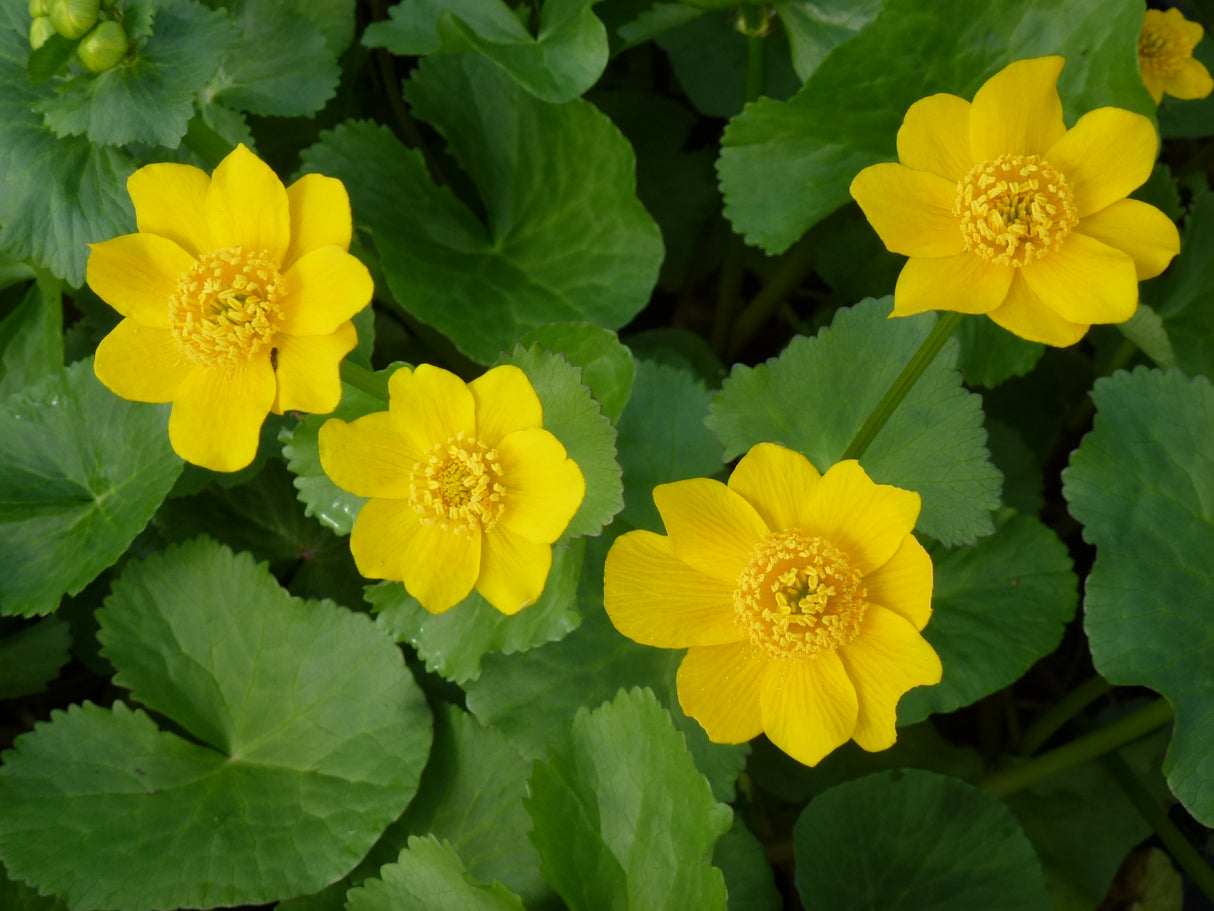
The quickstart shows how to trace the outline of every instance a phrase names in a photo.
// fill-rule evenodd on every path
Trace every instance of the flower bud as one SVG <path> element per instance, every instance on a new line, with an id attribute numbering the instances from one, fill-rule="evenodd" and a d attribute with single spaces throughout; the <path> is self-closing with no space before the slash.
<path id="1" fill-rule="evenodd" d="M 50 37 L 56 34 L 55 27 L 47 16 L 38 16 L 33 19 L 30 26 L 29 39 L 31 48 L 36 50 L 42 46 Z"/>
<path id="2" fill-rule="evenodd" d="M 47 16 L 49 12 L 49 4 L 48 0 L 29 0 L 28 8 L 31 18 L 35 18 Z"/>
<path id="3" fill-rule="evenodd" d="M 125 32 L 120 24 L 110 19 L 100 23 L 84 37 L 76 49 L 76 55 L 85 68 L 94 73 L 102 72 L 115 66 L 126 56 L 129 46 L 129 41 Z"/>
<path id="4" fill-rule="evenodd" d="M 89 31 L 98 20 L 100 0 L 50 0 L 49 17 L 58 33 L 69 39 L 79 38 Z"/>

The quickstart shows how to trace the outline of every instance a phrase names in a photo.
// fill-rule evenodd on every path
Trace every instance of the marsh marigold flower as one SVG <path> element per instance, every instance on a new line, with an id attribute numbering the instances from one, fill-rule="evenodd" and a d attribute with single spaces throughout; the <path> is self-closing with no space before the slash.
<path id="1" fill-rule="evenodd" d="M 389 380 L 389 411 L 370 414 L 349 423 L 333 418 L 320 428 L 319 449 L 323 469 L 340 488 L 369 499 L 358 514 L 349 542 L 358 570 L 368 578 L 403 581 L 406 590 L 431 612 L 443 612 L 476 590 L 502 613 L 512 614 L 536 600 L 543 590 L 552 561 L 552 544 L 561 536 L 583 500 L 586 485 L 580 469 L 554 435 L 543 428 L 542 405 L 525 373 L 515 366 L 498 366 L 467 385 L 447 370 L 424 364 L 414 370 L 398 369 Z"/>
<path id="2" fill-rule="evenodd" d="M 86 278 L 93 291 L 125 317 L 97 348 L 94 370 L 101 382 L 121 397 L 141 402 L 173 403 L 168 429 L 173 449 L 185 460 L 221 472 L 246 467 L 256 455 L 261 427 L 268 413 L 295 410 L 327 414 L 341 399 L 339 363 L 358 341 L 350 318 L 369 303 L 373 289 L 368 270 L 348 252 L 352 229 L 348 196 L 340 180 L 309 174 L 286 189 L 268 166 L 241 144 L 218 165 L 212 177 L 192 166 L 169 163 L 147 165 L 132 174 L 127 185 L 136 213 L 138 232 L 93 245 Z"/>
<path id="3" fill-rule="evenodd" d="M 1203 36 L 1202 26 L 1185 18 L 1177 8 L 1165 10 L 1147 9 L 1138 45 L 1138 56 L 1141 78 L 1156 103 L 1161 103 L 1164 93 L 1183 100 L 1204 98 L 1214 90 L 1214 81 L 1206 67 L 1192 57 L 1192 52 Z"/>
<path id="4" fill-rule="evenodd" d="M 919 632 L 930 618 L 933 572 L 930 558 L 911 533 L 921 507 L 919 494 L 872 482 L 855 460 L 840 462 L 822 476 L 802 454 L 764 442 L 741 459 L 726 484 L 704 478 L 659 485 L 652 494 L 669 536 L 643 531 L 627 532 L 612 545 L 605 566 L 605 608 L 616 629 L 637 642 L 667 648 L 688 648 L 676 678 L 682 710 L 701 724 L 714 742 L 740 743 L 762 733 L 796 759 L 811 766 L 850 738 L 871 752 L 894 744 L 897 700 L 910 688 L 940 681 L 941 661 Z"/>
<path id="5" fill-rule="evenodd" d="M 1136 311 L 1139 280 L 1159 275 L 1179 251 L 1179 232 L 1167 216 L 1145 202 L 1124 198 L 1150 177 L 1158 144 L 1153 123 L 1139 114 L 1108 107 L 1088 112 L 1067 130 L 1056 83 L 1065 61 L 1059 56 L 1013 62 L 986 82 L 970 102 L 949 94 L 930 95 L 909 107 L 897 136 L 898 163 L 882 163 L 863 169 L 851 184 L 851 192 L 888 249 L 910 257 L 896 283 L 893 316 L 906 316 L 933 309 L 985 315 L 1021 338 L 1065 347 L 1081 339 L 1091 324 L 1124 322 Z"/>

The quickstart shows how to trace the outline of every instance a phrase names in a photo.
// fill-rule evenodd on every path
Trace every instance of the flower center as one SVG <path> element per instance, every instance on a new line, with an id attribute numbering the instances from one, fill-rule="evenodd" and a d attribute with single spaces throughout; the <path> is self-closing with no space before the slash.
<path id="1" fill-rule="evenodd" d="M 1152 71 L 1159 76 L 1166 77 L 1175 74 L 1183 65 L 1185 59 L 1191 55 L 1192 49 L 1178 32 L 1161 22 L 1145 27 L 1139 37 L 1138 50 L 1140 65 Z"/>
<path id="2" fill-rule="evenodd" d="M 759 543 L 738 579 L 734 594 L 736 617 L 753 644 L 765 647 L 774 658 L 806 657 L 834 651 L 856 637 L 867 607 L 866 594 L 861 573 L 851 567 L 846 555 L 828 541 L 794 529 L 769 534 Z"/>
<path id="3" fill-rule="evenodd" d="M 1079 220 L 1072 193 L 1063 176 L 1037 155 L 1005 155 L 975 166 L 959 183 L 953 214 L 960 217 L 965 248 L 991 263 L 1021 267 L 1046 255 L 1050 250 L 1057 249 Z"/>
<path id="4" fill-rule="evenodd" d="M 497 453 L 462 432 L 431 448 L 423 460 L 416 463 L 411 472 L 409 502 L 421 518 L 422 523 L 470 536 L 477 525 L 484 531 L 489 531 L 497 522 L 503 512 L 505 488 L 501 481 L 501 468 Z"/>
<path id="5" fill-rule="evenodd" d="M 271 345 L 281 318 L 277 302 L 284 289 L 284 282 L 268 252 L 251 253 L 242 247 L 234 246 L 202 254 L 197 263 L 181 276 L 169 306 L 171 330 L 180 350 L 193 361 L 205 366 L 227 366 L 249 361 L 257 353 Z"/>

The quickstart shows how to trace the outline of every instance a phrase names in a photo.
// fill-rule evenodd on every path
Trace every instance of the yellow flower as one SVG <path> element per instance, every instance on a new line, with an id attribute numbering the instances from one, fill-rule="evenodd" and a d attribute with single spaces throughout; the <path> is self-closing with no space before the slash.
<path id="1" fill-rule="evenodd" d="M 373 288 L 368 271 L 348 250 L 352 229 L 348 196 L 340 180 L 309 174 L 286 189 L 268 166 L 241 144 L 218 165 L 212 177 L 192 166 L 168 163 L 147 165 L 132 174 L 127 185 L 136 213 L 138 232 L 92 245 L 86 279 L 94 291 L 125 318 L 98 346 L 94 369 L 100 381 L 123 399 L 173 404 L 168 429 L 173 449 L 185 460 L 220 472 L 246 467 L 256 454 L 261 426 L 268 413 L 292 410 L 328 413 L 341 399 L 339 363 L 358 341 L 350 318 L 369 303 Z"/>
<path id="2" fill-rule="evenodd" d="M 850 738 L 871 752 L 894 744 L 897 700 L 911 687 L 939 683 L 942 664 L 919 632 L 930 618 L 933 574 L 930 558 L 911 533 L 920 509 L 919 494 L 872 482 L 855 460 L 838 463 L 822 476 L 800 453 L 763 442 L 741 459 L 726 485 L 709 479 L 680 481 L 655 487 L 653 495 L 669 536 L 631 531 L 612 544 L 605 566 L 605 608 L 621 633 L 645 645 L 688 649 L 677 674 L 680 706 L 717 742 L 740 743 L 762 733 L 796 759 L 811 766 Z"/>
<path id="3" fill-rule="evenodd" d="M 1193 50 L 1203 36 L 1202 26 L 1185 18 L 1177 8 L 1165 10 L 1147 9 L 1138 45 L 1138 56 L 1141 78 L 1157 104 L 1161 102 L 1164 94 L 1187 100 L 1207 97 L 1214 88 L 1214 83 L 1206 67 L 1192 57 Z"/>
<path id="4" fill-rule="evenodd" d="M 851 192 L 888 249 L 910 257 L 897 280 L 893 316 L 905 316 L 935 309 L 985 315 L 1022 338 L 1062 347 L 1079 341 L 1091 324 L 1124 322 L 1136 311 L 1139 280 L 1159 275 L 1179 250 L 1179 231 L 1161 211 L 1145 203 L 1124 198 L 1150 176 L 1157 151 L 1156 131 L 1147 117 L 1107 106 L 1085 114 L 1068 131 L 1055 84 L 1065 61 L 1058 56 L 1012 62 L 980 88 L 971 103 L 950 94 L 937 94 L 916 102 L 907 112 L 897 136 L 899 163 L 882 163 L 863 169 L 851 184 Z"/>
<path id="5" fill-rule="evenodd" d="M 398 369 L 389 380 L 389 411 L 370 414 L 349 423 L 334 418 L 323 425 L 318 441 L 322 468 L 339 487 L 368 499 L 357 517 L 349 543 L 359 571 L 368 578 L 398 580 L 428 611 L 440 613 L 466 598 L 474 588 L 501 612 L 511 615 L 539 598 L 551 566 L 552 544 L 561 536 L 581 503 L 585 490 L 584 475 L 555 436 L 542 428 L 542 406 L 527 376 L 515 366 L 498 366 L 467 385 L 447 370 L 424 364 L 414 370 Z"/>

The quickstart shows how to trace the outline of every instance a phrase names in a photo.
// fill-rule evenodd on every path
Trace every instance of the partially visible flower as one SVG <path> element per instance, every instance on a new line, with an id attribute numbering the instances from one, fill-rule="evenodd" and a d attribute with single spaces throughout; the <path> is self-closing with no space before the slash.
<path id="1" fill-rule="evenodd" d="M 370 303 L 373 287 L 368 270 L 348 251 L 352 230 L 349 198 L 340 180 L 309 174 L 285 189 L 271 169 L 241 144 L 209 175 L 196 167 L 170 163 L 148 165 L 135 172 L 126 183 L 136 211 L 138 232 L 92 245 L 86 279 L 94 291 L 125 318 L 97 347 L 94 370 L 102 383 L 124 399 L 173 404 L 168 429 L 173 448 L 184 460 L 219 471 L 235 471 L 248 465 L 256 454 L 261 426 L 270 411 L 331 412 L 341 400 L 340 361 L 358 343 L 351 317 Z"/>
<path id="2" fill-rule="evenodd" d="M 1187 20 L 1177 8 L 1165 10 L 1147 9 L 1138 44 L 1138 56 L 1141 78 L 1157 104 L 1161 102 L 1164 94 L 1187 100 L 1204 98 L 1214 90 L 1214 80 L 1204 65 L 1192 57 L 1192 52 L 1203 36 L 1203 28 L 1200 24 Z"/>
<path id="3" fill-rule="evenodd" d="M 515 366 L 498 366 L 467 385 L 447 370 L 424 364 L 414 370 L 398 369 L 389 380 L 389 411 L 370 414 L 349 423 L 333 418 L 322 426 L 318 442 L 322 468 L 339 487 L 368 499 L 357 517 L 349 542 L 358 570 L 368 578 L 398 580 L 428 610 L 438 614 L 463 600 L 474 588 L 499 611 L 510 615 L 535 601 L 543 591 L 552 560 L 552 544 L 561 536 L 583 500 L 586 485 L 580 469 L 554 435 L 543 428 L 542 405 L 525 373 Z"/>
<path id="4" fill-rule="evenodd" d="M 934 309 L 984 315 L 1024 339 L 1065 347 L 1081 339 L 1091 324 L 1123 322 L 1135 314 L 1139 281 L 1160 274 L 1179 251 L 1179 234 L 1173 222 L 1157 208 L 1125 196 L 1145 182 L 1153 168 L 1158 142 L 1150 119 L 1111 106 L 1088 112 L 1067 130 L 1056 85 L 1064 60 L 1058 56 L 1013 62 L 986 82 L 970 102 L 949 94 L 930 95 L 909 107 L 897 136 L 898 162 L 865 167 L 852 183 L 850 191 L 889 250 L 910 257 L 897 280 L 893 316 L 906 316 Z"/>
<path id="5" fill-rule="evenodd" d="M 799 453 L 765 442 L 742 457 L 727 484 L 700 478 L 660 485 L 652 493 L 669 536 L 643 531 L 627 532 L 612 545 L 605 566 L 605 608 L 619 632 L 645 645 L 688 649 L 677 674 L 677 691 L 684 712 L 698 721 L 714 742 L 740 743 L 763 733 L 795 759 L 811 766 L 850 738 L 871 752 L 894 744 L 897 701 L 912 687 L 940 682 L 942 670 L 937 654 L 919 633 L 931 616 L 932 560 L 911 533 L 921 505 L 918 494 L 873 482 L 855 460 L 839 462 L 823 476 Z"/>

